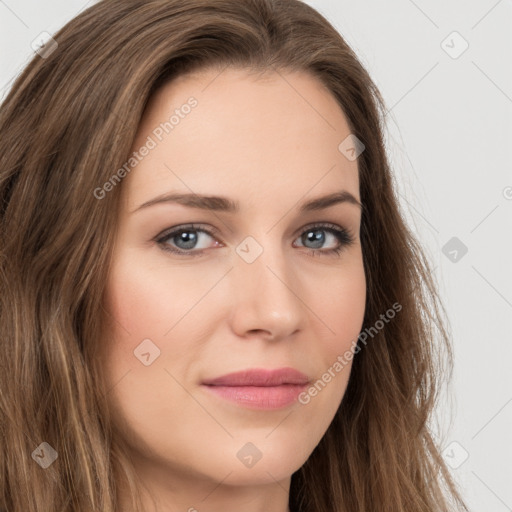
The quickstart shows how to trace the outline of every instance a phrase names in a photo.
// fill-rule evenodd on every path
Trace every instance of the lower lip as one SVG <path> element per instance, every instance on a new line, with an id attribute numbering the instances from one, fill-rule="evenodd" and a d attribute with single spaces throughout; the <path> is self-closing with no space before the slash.
<path id="1" fill-rule="evenodd" d="M 236 403 L 241 406 L 255 409 L 266 410 L 279 409 L 288 406 L 297 401 L 298 395 L 306 389 L 307 385 L 302 385 L 282 384 L 284 385 L 263 387 L 261 386 L 222 386 L 204 385 L 209 391 L 225 399 Z"/>

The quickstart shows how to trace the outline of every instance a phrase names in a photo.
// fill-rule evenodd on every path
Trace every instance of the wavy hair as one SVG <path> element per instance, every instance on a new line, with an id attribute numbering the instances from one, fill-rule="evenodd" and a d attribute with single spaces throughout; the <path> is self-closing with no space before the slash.
<path id="1" fill-rule="evenodd" d="M 362 214 L 361 239 L 368 290 L 363 328 L 368 330 L 393 303 L 401 304 L 401 312 L 355 355 L 346 393 L 329 428 L 304 465 L 292 475 L 289 501 L 291 512 L 445 512 L 450 507 L 467 510 L 444 462 L 430 424 L 443 378 L 448 377 L 453 363 L 451 343 L 443 308 L 425 254 L 402 216 L 383 140 L 385 104 L 376 86 L 345 40 L 323 16 L 300 0 L 102 0 L 77 16 L 53 36 L 58 46 L 43 56 L 35 55 L 14 83 L 0 108 L 0 363 L 0 436 L 3 455 L 0 459 L 0 509 L 11 512 L 40 512 L 49 510 L 118 512 L 119 481 L 127 482 L 134 510 L 140 510 L 137 478 L 125 446 L 113 433 L 105 385 L 98 363 L 98 344 L 102 331 L 102 299 L 113 248 L 122 183 L 100 201 L 92 193 L 126 162 L 147 102 L 160 86 L 189 71 L 232 67 L 257 72 L 305 71 L 320 80 L 335 98 L 347 118 L 352 133 L 366 145 L 358 160 Z M 39 450 L 48 449 L 47 442 L 59 456 L 45 471 L 35 461 Z"/>

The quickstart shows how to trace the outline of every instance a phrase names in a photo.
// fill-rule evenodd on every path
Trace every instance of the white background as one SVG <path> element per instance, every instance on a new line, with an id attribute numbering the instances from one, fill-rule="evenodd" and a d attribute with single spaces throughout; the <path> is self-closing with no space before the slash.
<path id="1" fill-rule="evenodd" d="M 308 0 L 309 4 L 318 9 L 332 22 L 356 52 L 383 94 L 388 110 L 388 148 L 398 182 L 402 204 L 414 230 L 423 242 L 432 261 L 451 324 L 456 361 L 452 382 L 438 415 L 445 426 L 442 447 L 472 511 L 503 512 L 512 510 L 512 374 L 510 370 L 512 359 L 512 156 L 512 2 L 508 0 L 457 2 L 397 0 L 387 1 Z M 20 0 L 0 0 L 0 98 L 4 97 L 12 81 L 33 55 L 31 43 L 43 31 L 53 33 L 87 6 L 94 4 L 81 0 L 38 1 Z M 458 248 L 456 262 L 452 247 L 442 248 L 454 236 L 469 249 L 464 256 Z M 465 44 L 470 46 L 459 56 Z"/>

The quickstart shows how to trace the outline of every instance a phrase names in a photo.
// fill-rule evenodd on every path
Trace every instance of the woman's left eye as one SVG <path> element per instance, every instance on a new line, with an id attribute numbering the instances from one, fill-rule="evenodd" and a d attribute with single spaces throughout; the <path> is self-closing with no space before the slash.
<path id="1" fill-rule="evenodd" d="M 189 256 L 194 256 L 201 255 L 204 249 L 210 248 L 206 239 L 207 237 L 215 238 L 217 231 L 212 229 L 207 229 L 191 224 L 192 225 L 179 226 L 158 236 L 155 240 L 160 246 L 165 251 L 180 255 Z M 303 247 L 310 250 L 313 255 L 317 253 L 328 255 L 339 254 L 346 247 L 350 245 L 354 242 L 354 237 L 345 229 L 332 224 L 320 224 L 307 227 L 298 238 Z M 320 246 L 322 246 L 330 239 L 334 242 L 334 246 L 326 249 L 321 249 Z M 311 244 L 315 247 L 307 247 L 306 244 Z M 197 244 L 204 246 L 197 248 Z M 169 245 L 171 241 L 173 245 Z"/>

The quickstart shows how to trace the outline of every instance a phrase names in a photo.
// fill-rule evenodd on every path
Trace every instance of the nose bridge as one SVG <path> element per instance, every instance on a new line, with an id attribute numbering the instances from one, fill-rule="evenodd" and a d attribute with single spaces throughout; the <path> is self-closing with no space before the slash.
<path id="1" fill-rule="evenodd" d="M 259 240 L 251 236 L 246 237 L 236 248 L 235 267 L 231 277 L 235 280 L 234 328 L 241 334 L 249 330 L 262 330 L 267 331 L 274 337 L 282 337 L 292 333 L 299 328 L 304 311 L 298 290 L 300 283 L 294 272 L 293 263 L 280 242 L 275 237 L 270 236 L 259 236 Z"/>

